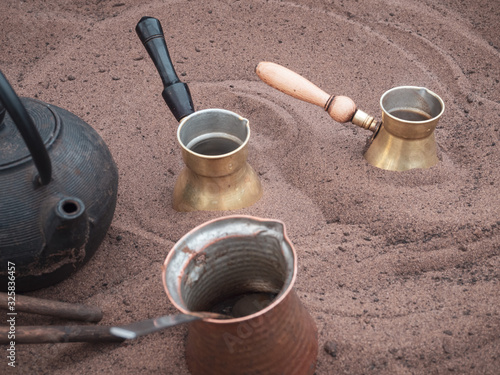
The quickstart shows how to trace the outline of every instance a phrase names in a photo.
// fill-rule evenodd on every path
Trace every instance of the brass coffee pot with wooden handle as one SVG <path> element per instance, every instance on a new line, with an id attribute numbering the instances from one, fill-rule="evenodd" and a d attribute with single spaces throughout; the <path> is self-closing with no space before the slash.
<path id="1" fill-rule="evenodd" d="M 438 121 L 444 111 L 444 104 L 441 98 L 431 91 L 423 87 L 407 86 L 396 87 L 383 94 L 380 100 L 380 105 L 382 109 L 382 121 L 377 121 L 371 116 L 359 109 L 351 98 L 343 96 L 330 95 L 302 76 L 280 65 L 270 62 L 260 62 L 256 68 L 256 73 L 262 81 L 284 93 L 298 99 L 324 108 L 335 121 L 342 123 L 350 122 L 356 125 L 373 132 L 368 148 L 364 155 L 365 159 L 371 164 L 381 169 L 400 171 L 416 168 L 427 168 L 436 164 L 439 160 L 437 156 L 437 148 L 434 133 Z"/>

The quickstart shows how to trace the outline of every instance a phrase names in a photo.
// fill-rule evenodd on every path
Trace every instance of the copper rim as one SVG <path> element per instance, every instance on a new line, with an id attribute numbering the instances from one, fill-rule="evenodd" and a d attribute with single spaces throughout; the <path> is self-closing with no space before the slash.
<path id="1" fill-rule="evenodd" d="M 260 316 L 271 310 L 283 301 L 292 289 L 296 279 L 297 269 L 297 259 L 296 252 L 293 245 L 288 237 L 285 224 L 281 220 L 259 218 L 248 215 L 230 215 L 208 221 L 194 228 L 184 235 L 173 247 L 167 256 L 162 267 L 162 282 L 167 295 L 172 304 L 182 313 L 189 314 L 194 312 L 185 308 L 178 303 L 172 295 L 167 285 L 167 276 L 166 274 L 168 266 L 175 254 L 177 247 L 187 238 L 193 235 L 203 229 L 217 222 L 231 220 L 240 220 L 244 219 L 262 223 L 268 222 L 278 224 L 282 227 L 282 231 L 283 241 L 289 246 L 293 261 L 293 269 L 291 277 L 285 281 L 282 288 L 270 304 L 266 307 L 253 314 L 238 318 L 224 319 L 225 320 L 215 319 L 202 319 L 204 321 L 216 324 L 232 324 L 246 321 Z M 179 281 L 182 279 L 186 266 L 201 252 L 211 244 L 208 244 L 198 251 L 193 251 L 183 266 L 182 270 L 177 276 Z M 177 292 L 181 297 L 180 285 L 180 281 Z"/>

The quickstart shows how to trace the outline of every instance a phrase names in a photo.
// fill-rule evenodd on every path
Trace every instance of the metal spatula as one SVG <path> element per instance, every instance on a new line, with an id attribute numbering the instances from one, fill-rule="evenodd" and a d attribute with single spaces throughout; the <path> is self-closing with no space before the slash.
<path id="1" fill-rule="evenodd" d="M 205 312 L 197 312 L 199 313 L 186 314 L 168 315 L 156 318 L 135 322 L 128 325 L 112 327 L 110 329 L 110 334 L 126 339 L 132 339 L 170 327 L 180 324 L 187 323 L 195 320 L 208 318 L 219 319 L 225 319 L 232 318 L 229 316 L 215 313 Z"/>

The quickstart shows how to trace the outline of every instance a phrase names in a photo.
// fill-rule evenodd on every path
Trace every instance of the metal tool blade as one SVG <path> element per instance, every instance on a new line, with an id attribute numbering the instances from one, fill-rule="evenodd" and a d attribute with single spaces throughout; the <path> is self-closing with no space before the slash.
<path id="1" fill-rule="evenodd" d="M 181 314 L 176 315 L 168 315 L 156 318 L 141 321 L 122 326 L 112 327 L 110 329 L 110 333 L 116 336 L 126 339 L 134 339 L 140 336 L 148 334 L 166 328 L 200 319 L 203 318 L 200 316 Z"/>

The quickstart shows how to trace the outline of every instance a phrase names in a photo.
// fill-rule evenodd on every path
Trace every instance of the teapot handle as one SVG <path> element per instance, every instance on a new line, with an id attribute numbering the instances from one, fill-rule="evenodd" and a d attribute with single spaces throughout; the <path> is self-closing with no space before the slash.
<path id="1" fill-rule="evenodd" d="M 136 27 L 136 33 L 150 56 L 156 67 L 164 85 L 162 96 L 173 114 L 178 121 L 194 112 L 194 108 L 190 92 L 187 84 L 180 81 L 174 69 L 166 44 L 162 27 L 159 20 L 155 18 L 146 16 L 141 18 Z"/>
<path id="2" fill-rule="evenodd" d="M 3 118 L 4 120 L 5 112 L 6 112 L 4 107 L 3 106 L 1 100 L 0 103 L 0 131 L 2 127 Z"/>
<path id="3" fill-rule="evenodd" d="M 30 152 L 40 177 L 40 181 L 42 185 L 46 185 L 51 181 L 52 169 L 51 161 L 42 139 L 32 119 L 14 90 L 0 70 L 0 103 L 11 116 L 27 147 Z M 0 115 L 2 111 L 0 107 Z"/>

